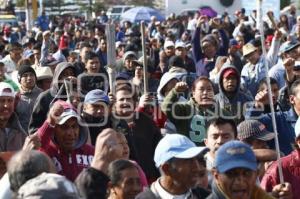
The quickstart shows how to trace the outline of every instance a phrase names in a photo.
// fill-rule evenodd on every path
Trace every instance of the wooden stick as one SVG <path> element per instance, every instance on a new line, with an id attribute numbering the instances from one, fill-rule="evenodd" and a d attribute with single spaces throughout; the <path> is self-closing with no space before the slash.
<path id="1" fill-rule="evenodd" d="M 114 84 L 116 75 L 116 57 L 115 38 L 115 26 L 112 24 L 107 24 L 106 27 L 105 32 L 106 30 L 107 44 L 107 64 L 108 68 L 109 82 L 110 92 L 114 94 L 115 94 L 115 88 Z"/>
<path id="2" fill-rule="evenodd" d="M 277 25 L 275 21 L 273 16 L 272 16 L 270 12 L 267 12 L 267 15 L 272 24 L 273 28 L 278 31 L 279 30 Z"/>
<path id="3" fill-rule="evenodd" d="M 276 123 L 274 106 L 272 98 L 270 78 L 269 74 L 267 72 L 266 76 L 267 82 L 268 94 L 271 111 L 271 115 L 273 128 L 275 135 L 275 145 L 277 154 L 277 158 L 278 170 L 279 174 L 280 184 L 284 184 L 284 180 L 282 168 L 282 164 L 280 154 L 280 149 L 279 144 L 277 127 Z M 262 48 L 264 60 L 264 64 L 266 68 L 266 71 L 270 71 L 269 70 L 268 62 L 266 60 L 267 54 L 265 44 L 264 29 L 263 22 L 262 24 L 261 22 L 259 29 L 260 31 Z M 258 21 L 261 20 L 262 23 L 262 21 L 262 0 L 258 0 Z"/>
<path id="4" fill-rule="evenodd" d="M 141 23 L 141 29 L 142 45 L 143 62 L 143 68 L 144 84 L 144 94 L 147 94 L 148 92 L 148 84 L 147 69 L 148 65 L 147 67 L 147 56 L 145 40 L 146 39 L 145 28 L 145 24 L 143 20 Z"/>

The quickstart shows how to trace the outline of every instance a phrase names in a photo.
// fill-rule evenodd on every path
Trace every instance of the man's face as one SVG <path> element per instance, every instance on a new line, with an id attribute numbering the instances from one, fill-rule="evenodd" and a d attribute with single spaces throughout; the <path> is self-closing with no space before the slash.
<path id="1" fill-rule="evenodd" d="M 96 118 L 101 118 L 108 115 L 107 105 L 103 102 L 100 102 L 99 100 L 99 102 L 91 104 L 84 104 L 84 109 L 83 107 L 84 112 Z"/>
<path id="2" fill-rule="evenodd" d="M 251 148 L 254 149 L 267 149 L 269 148 L 266 141 L 261 140 L 257 139 L 254 139 L 251 144 Z"/>
<path id="3" fill-rule="evenodd" d="M 0 99 L 0 120 L 8 120 L 10 118 L 14 111 L 14 99 L 13 97 L 1 96 Z"/>
<path id="4" fill-rule="evenodd" d="M 175 47 L 174 46 L 170 46 L 166 48 L 165 47 L 165 52 L 168 57 L 170 57 L 174 55 L 175 53 Z"/>
<path id="5" fill-rule="evenodd" d="M 129 116 L 133 114 L 134 110 L 134 101 L 132 97 L 132 93 L 126 90 L 121 90 L 116 92 L 116 104 L 115 102 L 116 113 L 121 116 Z"/>
<path id="6" fill-rule="evenodd" d="M 23 50 L 20 48 L 15 48 L 10 51 L 10 55 L 13 60 L 20 60 L 22 57 Z"/>
<path id="7" fill-rule="evenodd" d="M 197 84 L 194 91 L 193 92 L 193 96 L 198 105 L 211 105 L 214 101 L 214 93 L 212 84 L 208 81 L 206 80 L 202 80 L 197 83 Z"/>
<path id="8" fill-rule="evenodd" d="M 93 59 L 85 60 L 87 61 L 85 67 L 87 71 L 87 73 L 91 74 L 98 73 L 100 68 L 100 62 L 98 57 L 94 57 Z"/>
<path id="9" fill-rule="evenodd" d="M 75 77 L 75 74 L 73 69 L 69 67 L 70 68 L 65 68 L 67 69 L 63 70 L 59 77 L 60 80 L 63 80 L 69 77 Z"/>
<path id="10" fill-rule="evenodd" d="M 276 103 L 279 96 L 279 86 L 276 84 L 271 84 L 272 97 L 273 103 L 274 104 Z M 259 90 L 260 91 L 267 91 L 268 89 L 267 90 L 267 85 L 265 84 L 263 84 Z"/>
<path id="11" fill-rule="evenodd" d="M 85 56 L 87 53 L 92 51 L 93 50 L 89 47 L 83 47 L 80 52 L 80 56 L 82 61 L 85 61 Z"/>
<path id="12" fill-rule="evenodd" d="M 226 123 L 226 124 L 216 126 L 214 125 L 210 125 L 207 131 L 207 137 L 204 141 L 206 146 L 210 149 L 210 153 L 213 155 L 214 155 L 220 146 L 229 141 L 234 140 L 234 130 L 230 124 Z"/>
<path id="13" fill-rule="evenodd" d="M 290 95 L 290 102 L 293 107 L 297 113 L 300 113 L 300 86 L 298 86 L 294 89 L 296 89 L 296 91 L 295 95 Z"/>
<path id="14" fill-rule="evenodd" d="M 79 135 L 79 127 L 77 119 L 73 117 L 68 120 L 63 124 L 61 125 L 57 125 L 55 128 L 55 132 L 54 136 L 57 143 L 61 149 L 62 149 L 66 152 L 71 152 L 78 139 Z"/>
<path id="15" fill-rule="evenodd" d="M 199 179 L 199 175 L 200 165 L 197 159 L 198 158 L 191 158 L 189 159 L 175 159 L 171 166 L 171 172 L 170 176 L 171 176 L 175 185 L 179 188 L 188 190 L 196 185 Z"/>
<path id="16" fill-rule="evenodd" d="M 121 144 L 123 149 L 122 156 L 121 158 L 124 159 L 129 159 L 130 152 L 127 140 L 124 134 L 120 133 L 118 133 L 118 136 L 117 134 L 119 140 L 118 144 L 119 142 L 120 146 Z"/>
<path id="17" fill-rule="evenodd" d="M 100 44 L 100 48 L 102 52 L 106 52 L 107 48 L 107 44 L 105 40 L 103 39 L 101 39 Z"/>
<path id="18" fill-rule="evenodd" d="M 117 198 L 130 199 L 134 199 L 138 193 L 139 193 L 142 191 L 142 187 L 139 174 L 137 168 L 126 168 L 128 169 L 124 169 L 121 173 L 121 179 L 117 186 L 113 187 L 113 191 L 114 190 L 117 197 Z"/>
<path id="19" fill-rule="evenodd" d="M 177 49 L 176 47 L 175 55 L 179 56 L 183 58 L 185 58 L 186 54 L 186 49 L 183 47 L 178 47 Z"/>
<path id="20" fill-rule="evenodd" d="M 224 89 L 226 92 L 230 92 L 231 93 L 236 91 L 238 81 L 237 80 L 237 76 L 235 75 L 229 75 L 231 76 L 225 77 L 223 79 L 223 85 Z"/>
<path id="21" fill-rule="evenodd" d="M 252 64 L 256 64 L 258 61 L 260 56 L 259 55 L 258 51 L 256 49 L 255 51 L 245 56 L 246 60 Z"/>
<path id="22" fill-rule="evenodd" d="M 131 71 L 135 70 L 135 66 L 133 62 L 132 61 L 136 58 L 132 57 L 127 57 L 125 60 L 125 61 L 124 65 L 127 70 Z"/>
<path id="23" fill-rule="evenodd" d="M 36 84 L 36 79 L 35 75 L 31 72 L 27 72 L 22 75 L 20 83 L 22 87 L 26 88 L 27 89 L 33 89 Z"/>
<path id="24" fill-rule="evenodd" d="M 202 43 L 202 48 L 203 52 L 207 58 L 211 59 L 212 58 L 215 56 L 217 51 L 216 50 L 216 46 L 213 45 L 212 42 L 211 42 L 206 41 Z"/>
<path id="25" fill-rule="evenodd" d="M 251 194 L 254 188 L 256 183 L 257 173 L 254 171 L 244 168 L 235 168 L 223 173 L 214 172 L 214 177 L 216 181 L 216 182 L 225 194 L 231 199 L 251 199 Z"/>
<path id="26" fill-rule="evenodd" d="M 39 61 L 41 57 L 41 55 L 40 50 L 33 49 L 35 50 L 33 50 L 34 56 L 34 58 L 36 62 L 40 62 Z"/>

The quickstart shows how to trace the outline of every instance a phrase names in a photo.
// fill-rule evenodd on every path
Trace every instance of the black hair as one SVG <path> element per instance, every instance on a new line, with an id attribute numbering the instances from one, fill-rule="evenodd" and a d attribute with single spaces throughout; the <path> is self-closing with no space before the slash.
<path id="1" fill-rule="evenodd" d="M 86 61 L 94 59 L 95 57 L 99 59 L 99 56 L 94 52 L 87 52 L 85 58 Z"/>
<path id="2" fill-rule="evenodd" d="M 212 86 L 212 88 L 214 88 L 214 84 L 213 83 L 208 77 L 204 76 L 202 76 L 198 77 L 198 78 L 194 80 L 192 87 L 192 91 L 195 91 L 196 86 L 198 83 L 198 82 L 202 81 L 206 81 L 210 83 Z"/>
<path id="3" fill-rule="evenodd" d="M 210 126 L 218 126 L 227 124 L 231 125 L 232 128 L 234 132 L 233 131 L 235 139 L 237 136 L 237 127 L 236 122 L 232 119 L 227 119 L 220 117 L 216 118 L 215 118 L 209 121 L 208 128 L 206 129 L 209 129 Z M 208 132 L 208 130 L 206 131 Z"/>
<path id="4" fill-rule="evenodd" d="M 91 48 L 91 45 L 87 42 L 81 42 L 80 45 L 80 50 L 84 48 L 84 47 Z"/>
<path id="5" fill-rule="evenodd" d="M 108 170 L 108 175 L 110 179 L 111 184 L 114 186 L 118 185 L 122 179 L 122 171 L 126 169 L 135 168 L 137 168 L 133 163 L 127 160 L 121 159 L 117 160 L 116 160 L 111 163 L 110 164 Z"/>
<path id="6" fill-rule="evenodd" d="M 300 79 L 296 79 L 298 80 L 294 81 L 289 89 L 289 95 L 296 95 L 297 91 L 299 90 L 297 89 L 300 84 Z"/>
<path id="7" fill-rule="evenodd" d="M 100 171 L 97 170 L 92 167 L 85 169 L 78 175 L 78 176 L 75 181 L 75 184 L 78 190 L 81 197 L 87 199 L 93 199 L 106 198 L 107 192 L 108 187 L 107 187 L 109 180 L 107 176 Z"/>
<path id="8" fill-rule="evenodd" d="M 267 78 L 266 77 L 262 79 L 259 81 L 258 91 L 260 91 L 262 86 L 265 85 L 267 85 Z M 275 80 L 277 79 L 275 79 L 271 77 L 270 76 L 270 81 L 271 85 L 277 84 L 275 85 L 279 86 L 277 81 Z"/>

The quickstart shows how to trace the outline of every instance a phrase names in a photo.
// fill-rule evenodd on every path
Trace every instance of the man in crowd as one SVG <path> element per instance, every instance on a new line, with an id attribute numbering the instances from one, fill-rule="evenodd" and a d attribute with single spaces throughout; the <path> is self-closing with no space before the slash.
<path id="1" fill-rule="evenodd" d="M 216 154 L 215 169 L 213 170 L 214 182 L 212 186 L 212 192 L 208 199 L 221 199 L 225 198 L 236 199 L 271 199 L 275 197 L 280 198 L 292 199 L 291 187 L 289 183 L 281 184 L 276 186 L 272 191 L 271 195 L 256 185 L 257 175 L 257 161 L 254 153 L 248 145 L 243 143 L 239 141 L 231 141 L 226 143 L 220 147 Z"/>
<path id="2" fill-rule="evenodd" d="M 201 188 L 194 188 L 197 182 L 198 178 L 199 162 L 197 158 L 202 156 L 206 149 L 205 147 L 198 147 L 190 140 L 186 137 L 182 135 L 176 134 L 168 134 L 160 141 L 155 150 L 154 158 L 156 166 L 160 169 L 161 177 L 152 184 L 150 188 L 139 194 L 136 198 L 139 199 L 174 198 L 193 198 L 197 199 L 206 198 L 209 193 L 205 190 Z"/>

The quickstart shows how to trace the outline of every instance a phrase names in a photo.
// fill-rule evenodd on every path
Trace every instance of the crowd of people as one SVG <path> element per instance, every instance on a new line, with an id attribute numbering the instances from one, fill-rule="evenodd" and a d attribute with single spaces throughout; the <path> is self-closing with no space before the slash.
<path id="1" fill-rule="evenodd" d="M 237 10 L 232 16 L 225 12 L 216 16 L 208 16 L 198 11 L 194 16 L 177 16 L 173 13 L 163 21 L 159 21 L 153 16 L 146 27 L 145 44 L 146 50 L 143 55 L 140 26 L 129 21 L 110 21 L 103 11 L 95 20 L 86 21 L 81 17 L 53 17 L 50 21 L 44 11 L 30 31 L 23 26 L 13 27 L 4 24 L 0 33 L 0 175 L 0 198 L 24 198 L 147 199 L 203 199 L 267 199 L 271 198 L 297 199 L 300 194 L 300 118 L 300 17 L 296 13 L 296 9 L 292 4 L 281 11 L 279 20 L 275 24 L 268 18 L 262 18 L 265 41 L 261 40 L 256 10 L 247 15 L 244 9 Z M 107 23 L 115 23 L 115 40 L 116 60 L 109 60 L 107 46 L 108 42 L 105 29 Z M 276 128 L 272 125 L 272 113 L 274 109 Z M 111 69 L 117 74 L 111 81 Z M 270 76 L 271 90 L 267 89 Z M 279 152 L 275 141 L 278 136 Z M 267 48 L 267 53 L 263 54 L 263 47 Z M 275 15 L 269 10 L 268 15 Z M 274 107 L 269 106 L 272 100 Z M 107 63 L 115 63 L 114 67 Z M 147 82 L 148 88 L 143 85 Z"/>

